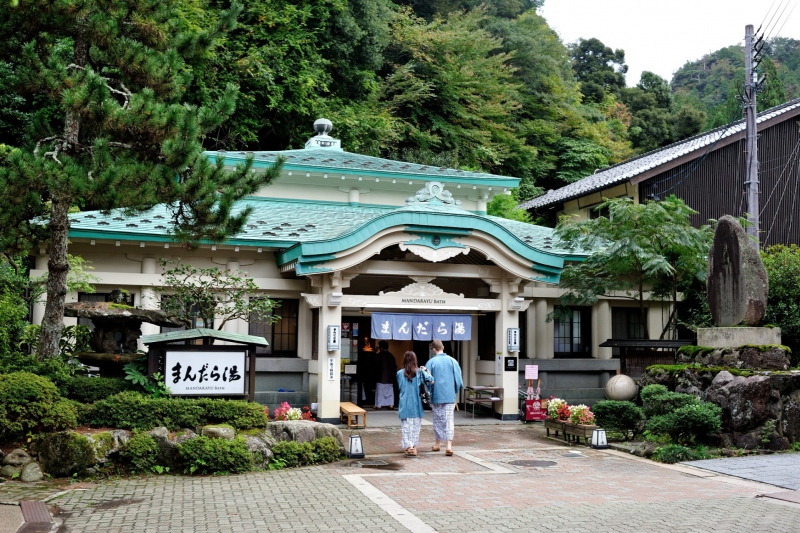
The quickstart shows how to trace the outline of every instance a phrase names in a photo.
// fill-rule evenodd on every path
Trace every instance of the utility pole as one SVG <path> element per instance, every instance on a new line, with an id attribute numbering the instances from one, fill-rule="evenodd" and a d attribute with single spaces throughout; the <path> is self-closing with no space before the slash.
<path id="1" fill-rule="evenodd" d="M 757 142 L 756 105 L 757 89 L 754 68 L 754 25 L 746 25 L 745 32 L 745 69 L 744 108 L 746 125 L 745 140 L 746 169 L 745 176 L 745 184 L 747 188 L 747 218 L 751 224 L 745 231 L 755 240 L 754 244 L 757 250 L 759 249 L 759 194 Z"/>

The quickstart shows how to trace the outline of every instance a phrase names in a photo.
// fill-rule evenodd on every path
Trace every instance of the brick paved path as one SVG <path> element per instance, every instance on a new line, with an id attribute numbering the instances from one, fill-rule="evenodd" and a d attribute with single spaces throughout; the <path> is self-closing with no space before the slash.
<path id="1" fill-rule="evenodd" d="M 404 531 L 433 532 L 575 531 L 664 532 L 752 531 L 793 532 L 800 530 L 800 506 L 784 505 L 753 497 L 776 488 L 724 477 L 686 467 L 667 468 L 621 454 L 566 446 L 541 437 L 541 427 L 500 425 L 456 428 L 455 457 L 445 457 L 443 453 L 422 452 L 416 460 L 399 455 L 399 431 L 388 427 L 361 431 L 368 460 L 358 468 L 352 460 L 324 466 L 224 477 L 158 477 L 113 481 L 56 496 L 48 502 L 60 509 L 61 533 L 138 532 Z M 420 450 L 429 448 L 433 435 L 430 427 L 423 427 Z M 552 466 L 527 467 L 521 461 L 548 461 Z"/>

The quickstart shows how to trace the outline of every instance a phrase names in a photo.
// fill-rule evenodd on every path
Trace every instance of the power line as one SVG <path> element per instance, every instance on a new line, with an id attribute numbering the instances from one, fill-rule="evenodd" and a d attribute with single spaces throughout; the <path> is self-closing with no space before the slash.
<path id="1" fill-rule="evenodd" d="M 776 180 L 771 192 L 759 214 L 759 216 L 763 215 L 780 182 L 780 181 L 790 164 L 795 162 L 800 144 L 800 138 L 799 138 L 788 158 L 786 162 L 783 166 L 783 170 Z M 782 192 L 781 201 L 785 194 L 788 181 L 787 179 L 787 184 L 785 184 Z"/>

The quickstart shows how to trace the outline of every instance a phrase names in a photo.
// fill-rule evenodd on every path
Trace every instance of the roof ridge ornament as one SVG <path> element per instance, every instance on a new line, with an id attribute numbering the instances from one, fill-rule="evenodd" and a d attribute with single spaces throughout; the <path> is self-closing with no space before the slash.
<path id="1" fill-rule="evenodd" d="M 435 181 L 426 182 L 425 187 L 417 191 L 415 195 L 406 199 L 406 205 L 411 206 L 421 204 L 440 205 L 445 206 L 460 207 L 462 202 L 453 198 L 453 194 L 446 190 L 441 182 Z"/>
<path id="2" fill-rule="evenodd" d="M 306 143 L 304 147 L 306 149 L 327 148 L 329 149 L 342 150 L 341 145 L 341 141 L 328 135 L 333 130 L 333 125 L 330 120 L 323 118 L 319 118 L 313 124 L 316 135 L 310 138 Z"/>

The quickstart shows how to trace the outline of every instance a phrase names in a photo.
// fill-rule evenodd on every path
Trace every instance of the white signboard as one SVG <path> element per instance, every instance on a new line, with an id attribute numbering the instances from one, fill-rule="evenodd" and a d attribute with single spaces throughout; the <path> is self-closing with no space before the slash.
<path id="1" fill-rule="evenodd" d="M 344 373 L 349 375 L 356 374 L 357 372 L 357 365 L 345 365 L 345 368 Z"/>
<path id="2" fill-rule="evenodd" d="M 335 351 L 340 349 L 340 330 L 338 325 L 329 325 L 327 328 L 327 349 L 330 351 Z"/>
<path id="3" fill-rule="evenodd" d="M 502 354 L 498 354 L 497 356 L 496 354 L 496 363 L 495 374 L 499 376 L 502 376 L 503 372 L 503 358 Z"/>
<path id="4" fill-rule="evenodd" d="M 507 328 L 507 348 L 509 352 L 520 352 L 520 328 Z"/>
<path id="5" fill-rule="evenodd" d="M 538 379 L 538 365 L 526 365 L 525 368 L 525 379 Z"/>
<path id="6" fill-rule="evenodd" d="M 165 383 L 174 395 L 222 395 L 245 394 L 245 364 L 247 353 L 246 349 L 241 351 L 210 351 L 206 352 L 188 351 L 166 351 L 166 372 Z"/>

